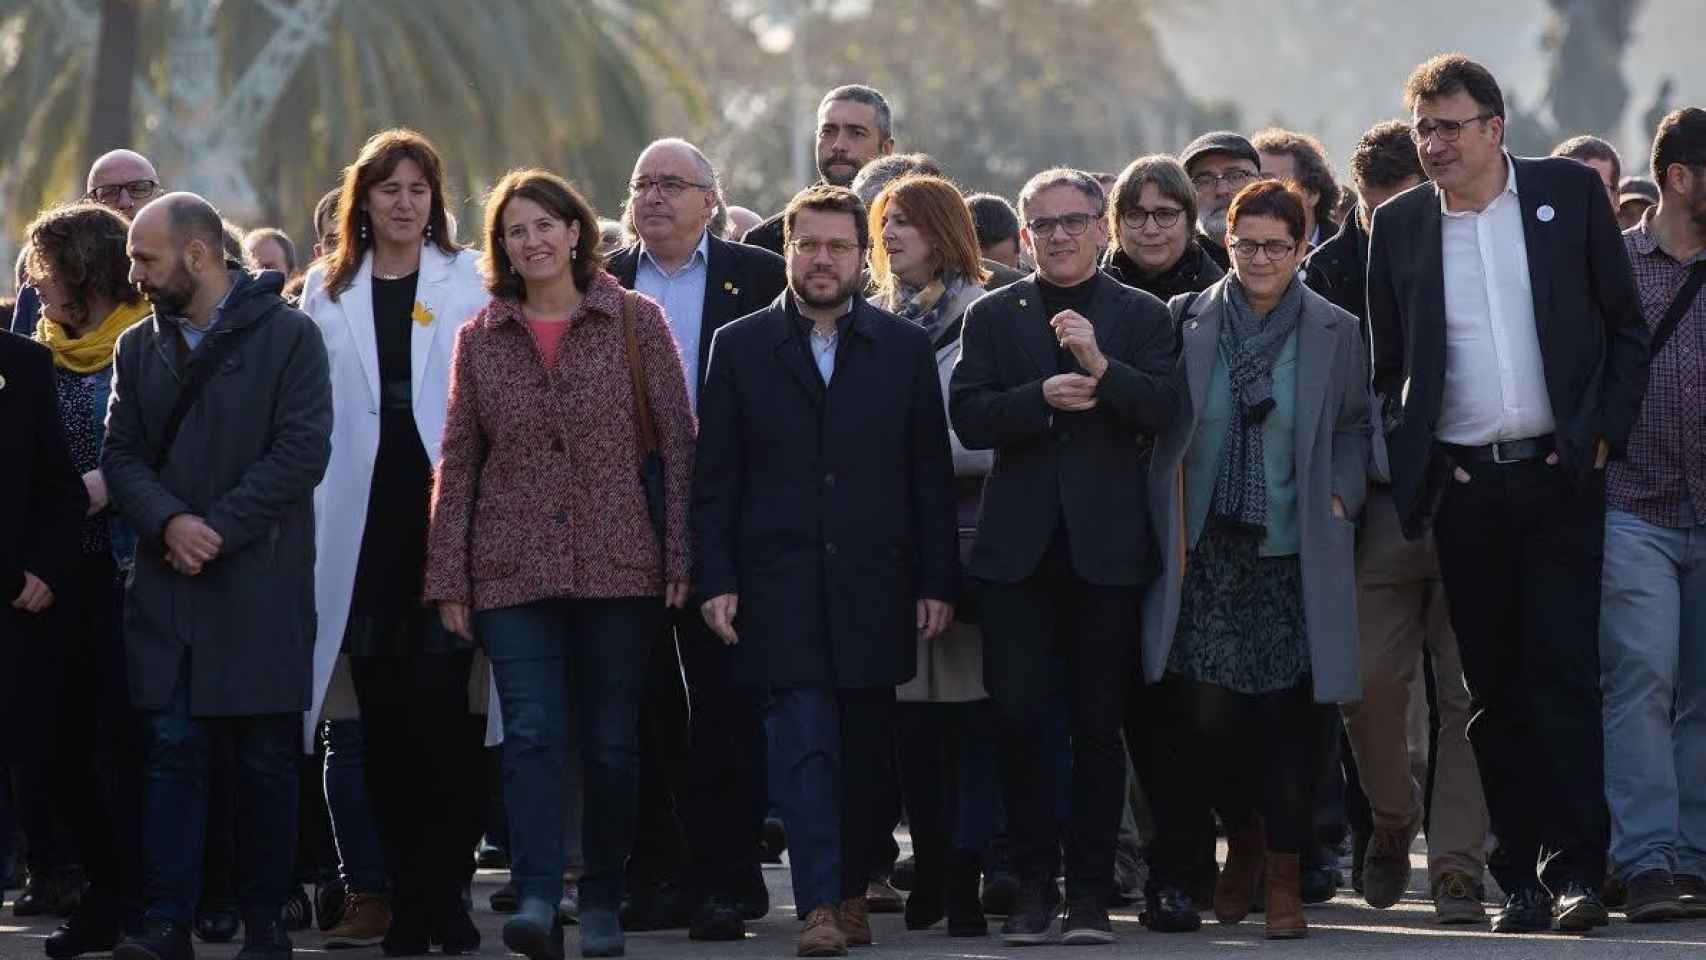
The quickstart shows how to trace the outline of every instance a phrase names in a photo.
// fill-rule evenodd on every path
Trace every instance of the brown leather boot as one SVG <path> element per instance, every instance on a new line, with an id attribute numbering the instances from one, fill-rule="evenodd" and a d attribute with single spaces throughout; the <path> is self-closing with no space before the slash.
<path id="1" fill-rule="evenodd" d="M 1213 904 L 1216 917 L 1222 924 L 1238 924 L 1251 912 L 1258 885 L 1262 882 L 1265 844 L 1265 831 L 1261 817 L 1255 817 L 1243 827 L 1229 834 L 1227 861 L 1216 882 Z"/>
<path id="2" fill-rule="evenodd" d="M 839 925 L 835 907 L 823 905 L 814 909 L 807 917 L 799 940 L 797 954 L 801 957 L 834 957 L 847 955 L 848 947 L 847 940 Z"/>
<path id="3" fill-rule="evenodd" d="M 851 947 L 868 946 L 873 943 L 869 917 L 868 900 L 864 897 L 855 897 L 842 902 L 838 912 L 840 929 L 845 934 L 847 945 Z"/>
<path id="4" fill-rule="evenodd" d="M 1300 891 L 1300 858 L 1298 854 L 1285 854 L 1268 851 L 1265 858 L 1265 935 L 1267 939 L 1294 939 L 1306 937 L 1308 933 Z"/>

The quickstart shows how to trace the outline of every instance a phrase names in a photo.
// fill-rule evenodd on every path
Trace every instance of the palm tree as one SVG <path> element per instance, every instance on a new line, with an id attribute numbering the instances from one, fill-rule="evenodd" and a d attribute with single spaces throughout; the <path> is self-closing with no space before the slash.
<path id="1" fill-rule="evenodd" d="M 456 194 L 468 198 L 513 165 L 538 164 L 569 173 L 613 207 L 626 164 L 647 138 L 648 99 L 659 88 L 696 104 L 697 92 L 650 39 L 659 0 L 513 0 L 484 4 L 441 0 L 0 0 L 0 128 L 21 132 L 0 172 L 0 208 L 12 233 L 45 202 L 76 195 L 91 155 L 125 141 L 153 157 L 171 187 L 198 190 L 239 220 L 307 227 L 313 205 L 373 131 L 395 125 L 413 126 L 439 144 Z M 465 202 L 458 212 L 468 239 L 475 209 Z"/>

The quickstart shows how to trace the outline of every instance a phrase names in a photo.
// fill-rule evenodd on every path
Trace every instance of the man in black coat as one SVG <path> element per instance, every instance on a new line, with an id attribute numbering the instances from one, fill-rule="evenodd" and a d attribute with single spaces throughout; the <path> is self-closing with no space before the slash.
<path id="1" fill-rule="evenodd" d="M 628 863 L 629 899 L 623 926 L 630 930 L 675 926 L 689 909 L 693 940 L 737 940 L 744 936 L 744 921 L 765 915 L 769 901 L 757 857 L 767 804 L 762 704 L 757 688 L 734 683 L 733 653 L 712 634 L 696 609 L 676 612 L 653 653 L 642 716 L 639 838 Z M 699 398 L 715 331 L 772 303 L 786 286 L 784 260 L 767 250 L 722 240 L 708 230 L 720 195 L 715 168 L 698 148 L 684 140 L 655 141 L 639 155 L 631 178 L 629 208 L 639 241 L 610 255 L 607 269 L 624 285 L 660 302 L 680 348 L 692 397 Z M 683 848 L 693 859 L 687 876 L 681 876 Z"/>
<path id="2" fill-rule="evenodd" d="M 1046 942 L 1059 898 L 1053 880 L 1058 847 L 1054 798 L 1043 737 L 1045 705 L 1062 681 L 1071 721 L 1073 765 L 1072 812 L 1067 838 L 1067 889 L 1071 908 L 1062 939 L 1070 943 L 1112 942 L 1108 916 L 1115 839 L 1123 805 L 1125 760 L 1120 735 L 1126 679 L 1135 671 L 1140 588 L 1156 574 L 1158 557 L 1146 510 L 1145 441 L 1168 425 L 1181 403 L 1181 388 L 1171 374 L 1177 339 L 1168 311 L 1155 297 L 1116 282 L 1096 268 L 1097 253 L 1108 243 L 1104 193 L 1095 179 L 1078 171 L 1052 170 L 1033 177 L 1019 197 L 1024 240 L 1038 267 L 1037 275 L 987 295 L 967 309 L 961 357 L 952 377 L 950 392 L 953 425 L 967 449 L 995 449 L 969 570 L 978 583 L 986 684 L 1003 717 L 1008 825 L 1022 886 L 1020 907 L 1002 929 L 1009 944 Z"/>
<path id="3" fill-rule="evenodd" d="M 892 113 L 886 98 L 877 90 L 861 84 L 846 84 L 826 93 L 818 108 L 814 137 L 816 162 L 821 184 L 850 187 L 859 171 L 873 159 L 893 152 Z M 742 242 L 768 250 L 779 255 L 784 253 L 784 212 L 775 215 L 749 230 L 742 238 Z"/>
<path id="4" fill-rule="evenodd" d="M 132 704 L 142 714 L 148 746 L 143 811 L 145 930 L 116 948 L 118 960 L 187 960 L 205 839 L 209 757 L 217 737 L 229 737 L 236 755 L 238 829 L 239 894 L 246 930 L 245 960 L 282 960 L 292 950 L 280 916 L 294 877 L 300 714 L 308 708 L 315 615 L 313 599 L 314 525 L 312 494 L 329 461 L 332 408 L 326 346 L 312 321 L 279 298 L 280 274 L 251 275 L 223 257 L 223 228 L 217 211 L 198 196 L 175 192 L 140 210 L 128 236 L 132 278 L 156 310 L 118 339 L 102 467 L 114 504 L 140 539 L 125 599 L 124 629 Z"/>
<path id="5" fill-rule="evenodd" d="M 862 261 L 870 242 L 864 207 L 846 188 L 817 186 L 797 195 L 786 210 L 788 289 L 773 305 L 717 331 L 702 399 L 694 497 L 695 583 L 707 624 L 734 649 L 737 681 L 770 688 L 770 779 L 788 829 L 796 904 L 806 919 L 801 955 L 822 955 L 870 941 L 864 893 L 876 808 L 870 787 L 889 745 L 886 717 L 897 685 L 915 674 L 917 638 L 935 636 L 951 622 L 959 569 L 951 458 L 933 347 L 918 327 L 868 305 L 858 294 Z"/>
<path id="6" fill-rule="evenodd" d="M 1472 700 L 1470 731 L 1498 844 L 1489 865 L 1508 899 L 1493 923 L 1496 931 L 1549 929 L 1586 932 L 1606 919 L 1596 891 L 1604 876 L 1609 827 L 1604 797 L 1598 634 L 1607 457 L 1621 455 L 1645 389 L 1648 335 L 1630 262 L 1600 181 L 1591 169 L 1564 159 L 1515 159 L 1504 151 L 1504 103 L 1497 83 L 1485 68 L 1459 55 L 1445 55 L 1420 65 L 1405 84 L 1421 160 L 1432 182 L 1403 193 L 1374 211 L 1366 289 L 1375 360 L 1374 391 L 1383 397 L 1393 498 L 1405 534 L 1414 539 L 1433 526 L 1450 611 Z"/>

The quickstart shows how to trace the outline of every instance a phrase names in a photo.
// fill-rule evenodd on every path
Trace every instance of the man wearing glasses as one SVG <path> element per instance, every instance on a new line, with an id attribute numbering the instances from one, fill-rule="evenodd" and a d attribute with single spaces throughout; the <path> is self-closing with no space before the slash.
<path id="1" fill-rule="evenodd" d="M 1646 384 L 1648 337 L 1630 261 L 1597 173 L 1569 159 L 1514 159 L 1504 150 L 1505 110 L 1499 86 L 1487 69 L 1460 55 L 1440 55 L 1418 67 L 1404 86 L 1419 157 L 1432 184 L 1400 195 L 1374 211 L 1367 274 L 1368 317 L 1373 338 L 1375 391 L 1384 401 L 1393 500 L 1406 537 L 1419 538 L 1432 524 L 1449 608 L 1472 701 L 1469 729 L 1498 846 L 1488 864 L 1508 898 L 1492 924 L 1495 932 L 1588 931 L 1607 922 L 1600 896 L 1609 837 L 1605 797 L 1598 634 L 1608 458 L 1623 455 Z"/>
<path id="2" fill-rule="evenodd" d="M 762 712 L 756 690 L 732 683 L 733 653 L 711 633 L 696 610 L 678 611 L 653 653 L 641 735 L 640 839 L 629 862 L 630 908 L 624 922 L 628 930 L 667 928 L 692 909 L 690 935 L 697 940 L 740 940 L 746 920 L 762 917 L 769 906 L 757 855 L 767 803 L 764 773 Z M 607 267 L 623 286 L 648 295 L 662 306 L 684 363 L 690 399 L 697 405 L 715 332 L 727 323 L 767 307 L 785 287 L 785 261 L 769 251 L 720 239 L 708 228 L 718 208 L 720 191 L 714 166 L 696 146 L 682 139 L 663 139 L 650 144 L 638 157 L 630 181 L 626 215 L 640 239 L 611 255 Z M 688 876 L 680 877 L 678 817 L 693 859 Z"/>
<path id="3" fill-rule="evenodd" d="M 1262 176 L 1261 157 L 1253 145 L 1243 136 L 1230 131 L 1215 131 L 1198 136 L 1181 153 L 1180 160 L 1198 195 L 1198 226 L 1205 241 L 1203 247 L 1224 270 L 1231 266 L 1225 247 L 1226 215 L 1232 200 L 1241 189 Z"/>
<path id="4" fill-rule="evenodd" d="M 934 352 L 921 327 L 870 306 L 860 294 L 869 229 L 864 205 L 845 187 L 818 185 L 797 194 L 784 212 L 788 288 L 772 305 L 717 330 L 701 395 L 693 514 L 695 591 L 708 626 L 733 652 L 735 682 L 769 688 L 769 778 L 787 830 L 796 907 L 805 919 L 799 956 L 834 956 L 871 941 L 866 894 L 872 839 L 889 825 L 878 823 L 874 789 L 892 748 L 887 720 L 896 686 L 914 676 L 918 641 L 934 638 L 952 621 L 959 574 L 953 470 Z"/>
<path id="5" fill-rule="evenodd" d="M 1072 944 L 1113 943 L 1108 914 L 1116 839 L 1125 793 L 1125 761 L 1120 733 L 1127 679 L 1134 669 L 1140 590 L 1157 573 L 1157 547 L 1148 523 L 1143 444 L 1168 424 L 1180 401 L 1180 388 L 1170 374 L 1177 345 L 1171 317 L 1159 300 L 1101 273 L 1097 254 L 1109 241 L 1105 196 L 1098 180 L 1080 170 L 1054 169 L 1034 176 L 1018 196 L 1024 245 L 1038 266 L 1036 274 L 977 300 L 965 314 L 962 356 L 952 376 L 950 414 L 967 449 L 995 449 L 997 466 L 986 481 L 981 519 L 968 570 L 978 584 L 985 639 L 985 682 L 1001 716 L 1008 826 L 1021 886 L 1019 905 L 1001 931 L 1008 944 L 1041 944 L 1052 939 L 1060 899 L 1053 879 L 1060 843 L 1044 718 L 1048 703 L 1061 696 L 1069 708 L 1072 758 L 1072 807 L 1066 831 L 1067 916 L 1061 939 Z"/>

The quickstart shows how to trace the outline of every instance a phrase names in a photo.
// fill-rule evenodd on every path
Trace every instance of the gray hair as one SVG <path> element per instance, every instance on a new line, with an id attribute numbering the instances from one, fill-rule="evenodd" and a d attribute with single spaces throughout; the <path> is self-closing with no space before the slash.
<path id="1" fill-rule="evenodd" d="M 942 169 L 935 159 L 923 153 L 881 155 L 864 166 L 854 178 L 851 187 L 868 209 L 887 184 L 904 176 L 917 175 L 942 176 Z"/>
<path id="2" fill-rule="evenodd" d="M 1069 186 L 1078 190 L 1091 200 L 1095 208 L 1094 215 L 1099 218 L 1105 214 L 1107 205 L 1106 195 L 1100 183 L 1094 175 L 1081 170 L 1062 167 L 1056 167 L 1041 172 L 1030 178 L 1018 194 L 1018 203 L 1021 220 L 1026 217 L 1029 205 L 1038 194 L 1045 190 L 1059 186 Z"/>
<path id="3" fill-rule="evenodd" d="M 889 140 L 892 136 L 892 112 L 889 104 L 884 95 L 872 87 L 860 84 L 846 84 L 830 90 L 821 100 L 817 110 L 820 115 L 830 103 L 837 101 L 849 101 L 864 104 L 874 108 L 877 116 L 877 125 L 880 140 Z"/>
<path id="4" fill-rule="evenodd" d="M 699 175 L 710 187 L 716 202 L 716 207 L 707 226 L 712 235 L 722 237 L 728 222 L 727 203 L 721 179 L 711 161 L 696 145 L 682 138 L 669 137 L 652 141 L 639 153 L 641 157 L 655 148 L 665 147 L 679 149 L 690 156 Z M 633 196 L 624 198 L 620 222 L 625 236 L 632 238 L 639 237 L 632 210 Z"/>

